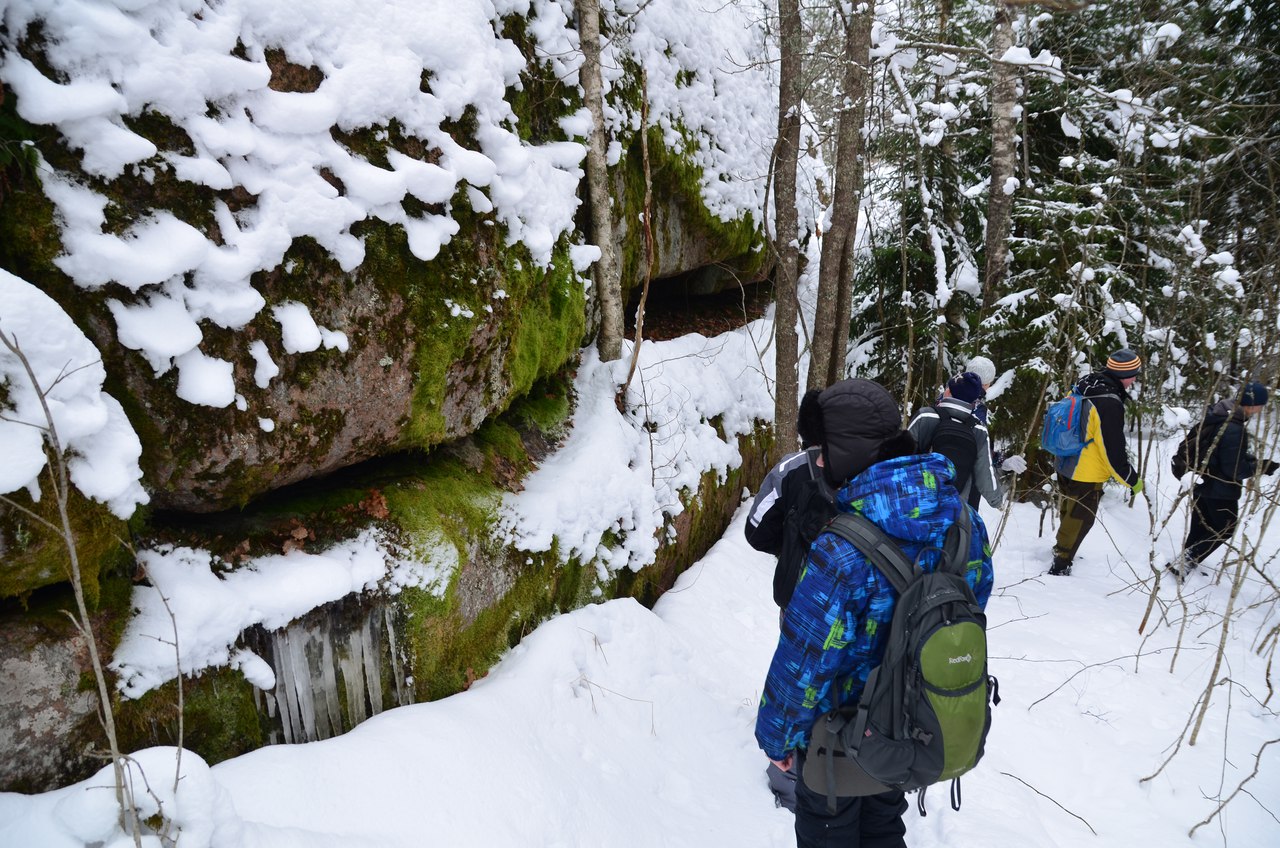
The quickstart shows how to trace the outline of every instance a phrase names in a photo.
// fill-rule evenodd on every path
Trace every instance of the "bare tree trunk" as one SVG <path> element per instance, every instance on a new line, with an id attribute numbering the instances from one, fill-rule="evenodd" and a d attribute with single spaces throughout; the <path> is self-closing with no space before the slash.
<path id="1" fill-rule="evenodd" d="M 985 252 L 985 267 L 979 320 L 985 316 L 998 294 L 1006 273 L 1007 248 L 1013 199 L 1012 193 L 1006 190 L 1006 185 L 1013 176 L 1016 157 L 1014 138 L 1016 123 L 1013 114 L 1016 97 L 1016 67 L 1000 61 L 1014 41 L 1012 23 L 1013 9 L 1002 1 L 996 5 L 992 39 L 992 87 L 991 102 L 993 129 L 991 177 L 989 187 Z"/>
<path id="2" fill-rule="evenodd" d="M 874 3 L 861 4 L 845 22 L 843 90 L 843 103 L 838 119 L 836 164 L 831 222 L 822 245 L 819 270 L 819 288 L 808 383 L 808 388 L 821 388 L 842 377 L 850 316 L 852 278 L 851 269 L 863 180 L 863 139 L 869 83 L 870 41 Z"/>
<path id="3" fill-rule="evenodd" d="M 636 310 L 635 325 L 630 365 L 626 380 L 618 392 L 618 398 L 624 398 L 636 372 L 643 339 L 644 319 L 655 261 L 654 235 L 652 230 L 653 210 L 652 177 L 647 136 L 646 132 L 640 132 L 644 185 L 643 212 L 643 230 L 646 252 L 646 262 L 640 299 Z M 647 126 L 649 107 L 647 96 L 647 72 L 641 68 L 641 83 L 643 94 L 641 105 L 641 127 Z"/>
<path id="4" fill-rule="evenodd" d="M 775 293 L 776 306 L 775 311 L 775 459 L 793 450 L 797 442 L 798 389 L 797 286 L 799 270 L 799 258 L 796 173 L 799 154 L 802 57 L 803 46 L 799 0 L 779 0 L 780 36 L 780 84 L 778 134 L 773 165 L 775 220 L 774 250 L 777 257 Z"/>
<path id="5" fill-rule="evenodd" d="M 844 252 L 841 259 L 839 281 L 834 312 L 835 320 L 832 339 L 832 354 L 829 364 L 827 379 L 828 385 L 845 378 L 845 373 L 848 332 L 852 310 L 852 285 L 854 274 L 856 239 L 851 232 L 850 238 L 846 239 Z M 860 208 L 861 179 L 858 180 L 857 199 L 853 204 L 854 209 Z M 856 232 L 856 217 L 853 226 Z"/>
<path id="6" fill-rule="evenodd" d="M 600 53 L 599 0 L 575 0 L 583 62 L 580 77 L 586 103 L 592 118 L 587 157 L 587 177 L 592 228 L 592 239 L 602 252 L 594 273 L 601 320 L 598 338 L 601 360 L 608 361 L 620 359 L 623 334 L 623 312 L 620 275 L 615 251 L 609 195 Z"/>

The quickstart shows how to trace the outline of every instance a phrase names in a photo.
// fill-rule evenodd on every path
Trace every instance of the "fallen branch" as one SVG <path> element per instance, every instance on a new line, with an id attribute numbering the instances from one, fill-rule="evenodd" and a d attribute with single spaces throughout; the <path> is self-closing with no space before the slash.
<path id="1" fill-rule="evenodd" d="M 1042 792 L 1024 780 L 1014 775 L 1007 772 L 999 772 L 1003 775 L 1019 782 L 1037 794 L 1053 803 L 1065 812 L 1085 824 L 1094 836 L 1098 835 L 1095 829 L 1082 817 L 1068 809 L 1060 803 L 1050 796 Z"/>

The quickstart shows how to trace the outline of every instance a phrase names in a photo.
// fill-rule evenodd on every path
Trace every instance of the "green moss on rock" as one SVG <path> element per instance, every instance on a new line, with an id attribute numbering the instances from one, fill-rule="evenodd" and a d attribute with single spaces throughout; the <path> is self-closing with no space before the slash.
<path id="1" fill-rule="evenodd" d="M 25 597 L 37 589 L 71 580 L 70 555 L 62 534 L 14 508 L 0 505 L 0 586 L 0 598 Z M 121 539 L 127 538 L 127 524 L 113 516 L 105 506 L 84 497 L 72 488 L 68 501 L 68 514 L 87 601 L 92 608 L 98 604 L 100 575 L 129 561 L 129 555 Z M 57 526 L 61 526 L 56 500 L 51 492 L 46 492 L 39 502 L 33 503 L 24 490 L 9 495 L 15 502 Z"/>
<path id="2" fill-rule="evenodd" d="M 516 129 L 523 142 L 535 144 L 565 140 L 565 134 L 560 125 L 560 119 L 576 112 L 582 103 L 580 89 L 576 86 L 566 85 L 549 62 L 539 62 L 534 42 L 528 31 L 528 19 L 520 14 L 503 18 L 501 34 L 516 45 L 527 62 L 521 73 L 519 86 L 508 86 L 505 97 L 517 118 Z"/>
<path id="3" fill-rule="evenodd" d="M 208 670 L 198 676 L 182 680 L 183 721 L 181 737 L 179 726 L 177 681 L 171 681 L 135 700 L 119 700 L 116 706 L 117 727 L 122 749 L 128 751 L 158 745 L 182 745 L 198 754 L 209 763 L 217 763 L 263 746 L 267 740 L 264 722 L 255 704 L 253 686 L 238 672 L 225 667 Z"/>
<path id="4" fill-rule="evenodd" d="M 710 291 L 717 290 L 725 280 L 757 280 L 763 275 L 769 260 L 758 225 L 750 214 L 726 222 L 707 210 L 702 198 L 703 171 L 686 153 L 667 148 L 661 127 L 650 127 L 647 131 L 650 178 L 655 205 L 661 205 L 652 218 L 660 224 L 663 219 L 679 221 L 681 242 L 700 245 L 707 253 L 700 273 L 707 278 L 703 287 Z M 615 197 L 615 219 L 625 223 L 627 235 L 622 245 L 621 272 L 624 290 L 643 283 L 648 259 L 644 234 L 639 224 L 644 212 L 645 178 L 644 156 L 639 137 L 634 137 L 628 144 L 625 157 L 618 166 L 621 197 Z M 664 240 L 659 232 L 654 232 L 654 274 L 663 267 Z"/>
<path id="5" fill-rule="evenodd" d="M 403 340 L 414 348 L 415 377 L 410 418 L 401 441 L 404 447 L 430 448 L 469 430 L 470 421 L 452 418 L 459 399 L 466 398 L 479 417 L 502 411 L 540 379 L 554 373 L 577 352 L 585 332 L 585 292 L 572 270 L 567 241 L 560 243 L 548 267 L 538 266 L 522 245 L 506 245 L 502 227 L 471 211 L 464 194 L 459 192 L 452 211 L 461 229 L 432 262 L 424 263 L 412 255 L 404 229 L 369 221 L 362 229 L 367 253 L 361 273 L 396 282 L 409 310 L 406 326 L 414 330 L 413 338 Z"/>

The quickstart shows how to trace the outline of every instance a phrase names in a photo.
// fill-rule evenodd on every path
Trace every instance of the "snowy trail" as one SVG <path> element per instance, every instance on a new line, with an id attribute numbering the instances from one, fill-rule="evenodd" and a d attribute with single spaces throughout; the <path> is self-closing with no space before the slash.
<path id="1" fill-rule="evenodd" d="M 754 552 L 741 539 L 742 511 L 722 539 L 650 612 L 631 600 L 617 600 L 561 615 L 542 625 L 470 691 L 436 702 L 390 710 L 339 738 L 311 744 L 271 747 L 213 766 L 205 791 L 184 800 L 182 810 L 209 832 L 207 845 L 289 848 L 296 846 L 659 846 L 732 845 L 771 848 L 793 845 L 790 814 L 773 806 L 752 734 L 756 698 L 777 636 L 777 615 L 770 599 L 771 558 Z M 1001 680 L 1001 696 L 983 764 L 965 779 L 963 809 L 952 811 L 942 786 L 929 795 L 929 816 L 907 812 L 911 848 L 990 846 L 1138 848 L 1188 844 L 1257 848 L 1276 845 L 1280 827 L 1252 798 L 1241 797 L 1227 809 L 1224 831 L 1215 824 L 1190 841 L 1185 833 L 1216 806 L 1206 796 L 1228 793 L 1251 767 L 1256 748 L 1274 732 L 1274 714 L 1235 694 L 1229 734 L 1223 728 L 1227 694 L 1218 691 L 1198 746 L 1183 747 L 1163 774 L 1144 785 L 1138 779 L 1157 770 L 1187 720 L 1206 677 L 1217 632 L 1205 612 L 1171 674 L 1168 669 L 1176 628 L 1162 627 L 1145 640 L 1136 631 L 1146 601 L 1111 545 L 1145 551 L 1143 527 L 1119 496 L 1108 493 L 1102 509 L 1112 533 L 1091 535 L 1072 578 L 1043 578 L 1049 542 L 1036 536 L 1040 513 L 1032 505 L 1016 505 L 996 554 L 997 589 L 990 602 L 992 670 Z M 75 846 L 58 823 L 57 804 L 85 795 L 82 784 L 42 796 L 0 796 L 0 845 Z M 1245 640 L 1230 646 L 1231 677 L 1260 693 L 1262 668 Z M 1216 608 L 1227 591 L 1204 580 L 1188 586 L 1191 605 Z M 1280 796 L 1280 775 L 1265 766 L 1250 789 L 1262 801 Z"/>

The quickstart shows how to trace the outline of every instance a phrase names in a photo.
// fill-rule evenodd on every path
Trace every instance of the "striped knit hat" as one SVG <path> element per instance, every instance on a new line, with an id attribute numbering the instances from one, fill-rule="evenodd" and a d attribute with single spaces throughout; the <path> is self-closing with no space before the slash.
<path id="1" fill-rule="evenodd" d="M 1105 367 L 1106 371 L 1121 379 L 1139 376 L 1142 369 L 1142 360 L 1135 352 L 1127 348 L 1123 348 L 1112 353 L 1108 359 Z"/>

